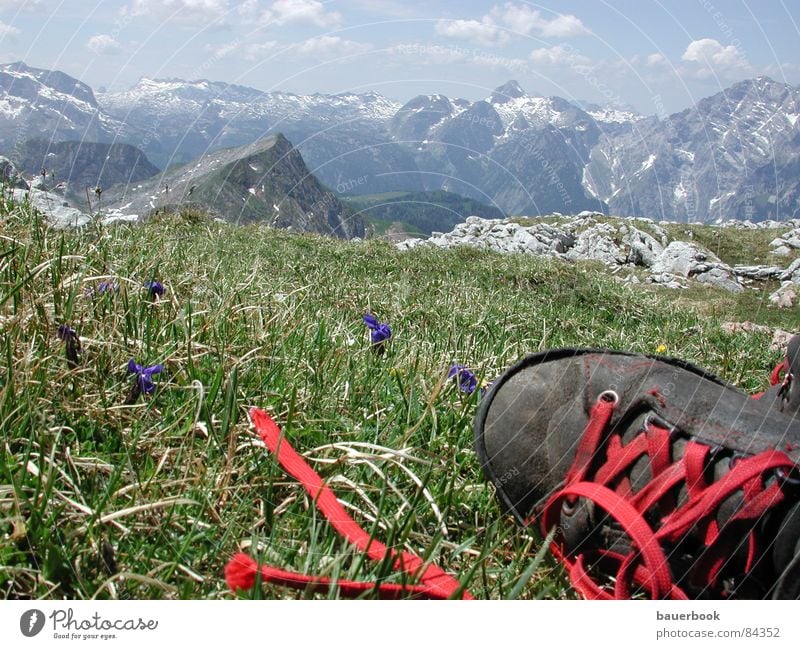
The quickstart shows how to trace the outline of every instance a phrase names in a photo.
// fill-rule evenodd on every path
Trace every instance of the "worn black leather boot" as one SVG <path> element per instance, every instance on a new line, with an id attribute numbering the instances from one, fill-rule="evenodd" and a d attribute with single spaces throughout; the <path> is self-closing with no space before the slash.
<path id="1" fill-rule="evenodd" d="M 797 598 L 800 591 L 800 517 L 797 463 L 800 458 L 800 386 L 793 381 L 795 367 L 800 379 L 800 337 L 790 342 L 785 379 L 757 400 L 699 368 L 679 360 L 592 349 L 559 349 L 531 355 L 505 372 L 482 401 L 475 422 L 475 443 L 478 456 L 504 507 L 524 525 L 536 524 L 544 536 L 555 529 L 552 549 L 566 566 L 574 587 L 587 598 L 762 598 L 766 597 Z"/>

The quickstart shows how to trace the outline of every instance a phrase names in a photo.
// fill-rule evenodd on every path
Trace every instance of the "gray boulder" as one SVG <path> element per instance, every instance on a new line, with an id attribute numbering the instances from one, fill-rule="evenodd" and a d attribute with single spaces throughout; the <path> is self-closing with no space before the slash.
<path id="1" fill-rule="evenodd" d="M 800 257 L 791 263 L 782 273 L 778 278 L 782 281 L 790 281 L 796 284 L 800 284 Z"/>
<path id="2" fill-rule="evenodd" d="M 53 192 L 47 192 L 33 188 L 29 190 L 13 189 L 13 197 L 16 202 L 23 202 L 28 197 L 32 206 L 43 213 L 49 225 L 57 229 L 63 229 L 71 227 L 81 227 L 91 222 L 91 217 L 77 209 L 69 206 L 65 203 L 63 197 Z"/>
<path id="3" fill-rule="evenodd" d="M 737 276 L 753 280 L 773 280 L 779 278 L 785 269 L 775 266 L 768 266 L 760 265 L 748 266 L 740 265 L 732 268 L 733 273 Z"/>
<path id="4" fill-rule="evenodd" d="M 660 273 L 654 273 L 645 278 L 645 283 L 650 284 L 657 284 L 666 288 L 675 289 L 683 289 L 687 288 L 687 285 L 679 281 L 679 277 L 671 273 L 664 272 Z"/>
<path id="5" fill-rule="evenodd" d="M 682 241 L 672 241 L 661 253 L 651 268 L 654 274 L 668 273 L 726 289 L 733 292 L 741 292 L 743 288 L 734 275 L 730 267 L 723 263 L 711 252 L 694 243 Z"/>
<path id="6" fill-rule="evenodd" d="M 622 243 L 628 247 L 629 251 L 627 257 L 627 262 L 636 265 L 648 267 L 653 266 L 664 248 L 659 241 L 650 235 L 634 227 L 624 225 L 619 229 L 622 233 Z"/>
<path id="7" fill-rule="evenodd" d="M 589 227 L 578 234 L 575 240 L 575 244 L 566 254 L 567 259 L 574 261 L 585 260 L 599 261 L 610 266 L 625 264 L 625 256 L 613 238 L 618 234 L 614 227 L 606 223 L 599 223 Z"/>
<path id="8" fill-rule="evenodd" d="M 798 295 L 798 285 L 791 281 L 784 281 L 779 289 L 772 293 L 768 298 L 771 303 L 780 308 L 791 308 L 796 302 Z"/>

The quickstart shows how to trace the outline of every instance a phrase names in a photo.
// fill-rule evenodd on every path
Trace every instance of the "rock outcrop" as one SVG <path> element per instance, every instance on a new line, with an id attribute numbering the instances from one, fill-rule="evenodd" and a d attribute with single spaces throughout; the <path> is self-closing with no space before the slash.
<path id="1" fill-rule="evenodd" d="M 674 288 L 685 288 L 689 280 L 737 292 L 745 289 L 736 272 L 712 253 L 694 242 L 671 241 L 662 227 L 648 219 L 606 219 L 597 213 L 583 212 L 575 216 L 558 215 L 555 219 L 539 220 L 529 224 L 509 219 L 482 219 L 474 215 L 448 233 L 436 233 L 429 239 L 409 239 L 395 244 L 401 249 L 409 249 L 421 245 L 449 248 L 465 245 L 507 253 L 521 253 L 558 258 L 573 262 L 584 261 L 599 262 L 615 270 L 627 267 L 639 267 L 650 271 L 643 282 Z M 775 277 L 787 271 L 774 267 L 741 267 L 741 276 L 749 278 Z M 643 281 L 635 275 L 630 275 L 622 281 L 631 283 Z"/>
<path id="2" fill-rule="evenodd" d="M 730 267 L 723 263 L 711 252 L 694 243 L 682 241 L 672 241 L 660 254 L 650 268 L 656 275 L 666 273 L 685 278 L 691 278 L 702 283 L 720 287 L 733 292 L 739 292 L 743 290 L 743 286 L 737 280 Z"/>

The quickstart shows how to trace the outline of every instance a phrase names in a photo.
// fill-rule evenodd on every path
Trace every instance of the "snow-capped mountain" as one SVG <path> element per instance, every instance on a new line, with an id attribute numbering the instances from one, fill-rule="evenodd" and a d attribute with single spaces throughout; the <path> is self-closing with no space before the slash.
<path id="1" fill-rule="evenodd" d="M 491 198 L 507 213 L 575 212 L 582 209 L 608 210 L 615 214 L 692 221 L 709 221 L 728 218 L 785 219 L 800 215 L 800 180 L 797 176 L 800 142 L 800 89 L 762 77 L 736 84 L 686 110 L 663 119 L 642 116 L 624 107 L 603 107 L 551 97 L 530 96 L 513 80 L 496 89 L 486 100 L 469 103 L 437 95 L 416 97 L 401 108 L 390 123 L 393 136 L 416 149 L 415 162 L 432 184 L 479 199 Z"/>
<path id="2" fill-rule="evenodd" d="M 797 161 L 800 156 L 800 89 L 761 77 L 737 83 L 724 91 L 700 101 L 695 106 L 661 120 L 651 119 L 639 121 L 628 133 L 614 137 L 603 137 L 592 152 L 592 160 L 585 170 L 584 184 L 589 192 L 607 202 L 612 212 L 691 221 L 706 221 L 731 218 L 793 218 L 800 210 L 800 195 L 797 191 Z"/>
<path id="3" fill-rule="evenodd" d="M 484 100 L 472 102 L 450 99 L 441 95 L 417 96 L 400 109 L 390 123 L 391 137 L 415 151 L 415 161 L 427 189 L 442 189 L 485 201 L 490 200 L 506 212 L 530 214 L 605 209 L 602 201 L 587 195 L 581 185 L 581 171 L 601 134 L 601 125 L 589 114 L 573 104 L 558 97 L 528 96 L 516 81 L 508 81 Z"/>
<path id="4" fill-rule="evenodd" d="M 527 93 L 515 80 L 504 83 L 483 100 L 471 101 L 439 95 L 419 95 L 403 105 L 378 94 L 302 95 L 258 90 L 222 82 L 143 79 L 126 92 L 94 94 L 89 87 L 62 73 L 31 69 L 20 63 L 0 66 L 0 144 L 8 150 L 24 139 L 120 141 L 136 145 L 160 168 L 185 163 L 215 149 L 245 145 L 281 132 L 294 143 L 314 176 L 339 193 L 368 194 L 389 191 L 447 190 L 495 205 L 507 213 L 577 212 L 586 209 L 666 219 L 713 220 L 720 218 L 790 218 L 800 213 L 800 181 L 796 176 L 800 147 L 800 89 L 764 78 L 741 82 L 668 118 L 645 117 L 624 106 L 603 106 Z"/>
<path id="5" fill-rule="evenodd" d="M 400 152 L 390 145 L 379 154 L 368 147 L 384 142 L 385 124 L 401 105 L 376 93 L 325 95 L 320 94 L 306 95 L 278 92 L 264 92 L 248 87 L 204 80 L 195 81 L 142 79 L 132 88 L 124 92 L 99 95 L 98 101 L 110 115 L 137 128 L 143 135 L 137 144 L 155 163 L 164 167 L 189 161 L 211 150 L 245 145 L 270 134 L 282 133 L 295 142 L 311 169 L 331 185 L 350 184 L 353 179 L 348 170 L 352 166 L 371 169 L 372 173 L 390 170 Z"/>
<path id="6" fill-rule="evenodd" d="M 8 153 L 17 145 L 30 138 L 44 138 L 55 141 L 72 140 L 88 140 L 96 142 L 112 142 L 119 136 L 127 137 L 131 135 L 122 123 L 112 118 L 100 108 L 91 87 L 61 72 L 45 70 L 30 67 L 21 62 L 0 65 L 0 145 Z"/>

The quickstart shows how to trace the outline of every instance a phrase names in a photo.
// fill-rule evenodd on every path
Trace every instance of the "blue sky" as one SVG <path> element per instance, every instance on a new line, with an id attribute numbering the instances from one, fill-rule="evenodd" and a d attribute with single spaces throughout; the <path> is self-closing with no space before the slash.
<path id="1" fill-rule="evenodd" d="M 793 84 L 800 84 L 800 4 L 795 0 L 713 0 L 639 1 L 567 0 L 549 3 L 397 0 L 108 0 L 0 0 L 0 62 L 22 60 L 33 66 L 65 71 L 97 88 L 125 89 L 142 77 L 206 78 L 271 90 L 333 93 L 374 90 L 400 101 L 433 91 L 473 100 L 488 96 L 493 88 L 513 78 L 530 94 L 553 95 L 608 104 L 627 104 L 646 114 L 673 113 L 742 79 L 762 75 Z"/>

